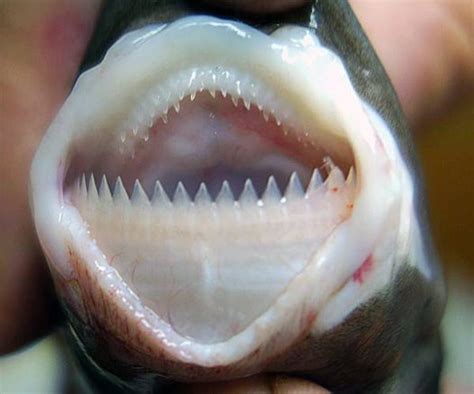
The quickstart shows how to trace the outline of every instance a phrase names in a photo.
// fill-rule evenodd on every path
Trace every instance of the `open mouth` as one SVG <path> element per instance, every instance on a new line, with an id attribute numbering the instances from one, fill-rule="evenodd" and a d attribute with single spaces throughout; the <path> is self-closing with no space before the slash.
<path id="1" fill-rule="evenodd" d="M 230 363 L 249 354 L 270 337 L 297 338 L 304 326 L 307 331 L 325 300 L 344 285 L 370 254 L 390 203 L 390 189 L 382 186 L 391 172 L 384 146 L 376 134 L 376 120 L 354 92 L 340 60 L 305 29 L 293 27 L 279 29 L 270 36 L 241 25 L 210 18 L 188 18 L 166 27 L 151 27 L 129 34 L 112 47 L 102 64 L 83 75 L 47 136 L 32 172 L 35 205 L 48 205 L 49 210 L 36 211 L 44 249 L 66 277 L 71 275 L 68 250 L 73 250 L 102 281 L 102 288 L 114 288 L 114 300 L 125 312 L 153 327 L 159 346 L 177 358 L 192 357 L 196 364 Z M 47 225 L 50 216 L 59 218 L 51 227 Z"/>
<path id="2" fill-rule="evenodd" d="M 146 117 L 101 146 L 93 135 L 76 142 L 65 184 L 65 195 L 89 226 L 89 231 L 113 265 L 144 303 L 170 324 L 182 335 L 207 344 L 226 340 L 240 332 L 271 305 L 293 277 L 298 274 L 336 226 L 349 217 L 355 197 L 355 178 L 353 158 L 347 141 L 330 134 L 319 136 L 317 128 L 303 128 L 304 121 L 297 111 L 263 87 L 230 71 L 193 71 L 188 79 L 195 85 L 171 95 L 161 89 L 139 106 L 149 109 Z"/>

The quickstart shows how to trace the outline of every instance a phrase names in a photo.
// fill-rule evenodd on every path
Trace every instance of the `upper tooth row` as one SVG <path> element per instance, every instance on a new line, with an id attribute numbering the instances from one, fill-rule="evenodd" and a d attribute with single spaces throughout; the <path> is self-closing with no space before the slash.
<path id="1" fill-rule="evenodd" d="M 201 183 L 193 201 L 189 195 L 183 183 L 179 181 L 171 201 L 160 182 L 156 182 L 151 202 L 138 179 L 135 183 L 130 199 L 119 176 L 117 179 L 113 194 L 110 191 L 106 177 L 103 176 L 98 190 L 93 174 L 87 187 L 85 174 L 78 181 L 76 187 L 76 196 L 91 201 L 100 201 L 118 204 L 149 205 L 168 207 L 173 206 L 178 207 L 188 205 L 204 206 L 214 204 L 222 206 L 235 205 L 243 206 L 282 203 L 287 203 L 300 198 L 308 198 L 312 193 L 323 190 L 337 191 L 346 186 L 353 187 L 355 183 L 355 178 L 352 167 L 346 180 L 340 169 L 335 166 L 330 169 L 328 177 L 324 182 L 319 171 L 315 169 L 305 192 L 296 171 L 291 175 L 283 197 L 273 176 L 269 177 L 265 190 L 260 199 L 251 180 L 248 178 L 237 202 L 234 197 L 228 181 L 224 181 L 215 201 L 213 201 L 204 183 Z"/>
<path id="2" fill-rule="evenodd" d="M 124 142 L 130 133 L 146 140 L 149 136 L 149 129 L 157 119 L 161 118 L 165 124 L 168 120 L 168 112 L 172 107 L 176 112 L 180 112 L 180 101 L 188 95 L 192 101 L 196 96 L 197 92 L 208 91 L 211 96 L 215 97 L 217 91 L 224 97 L 230 95 L 233 103 L 236 107 L 240 98 L 247 109 L 253 104 L 261 110 L 265 119 L 269 120 L 270 114 L 278 125 L 283 123 L 289 128 L 299 130 L 306 130 L 305 125 L 301 124 L 301 119 L 290 112 L 290 106 L 285 104 L 260 83 L 255 81 L 235 70 L 223 70 L 219 68 L 209 67 L 210 68 L 185 70 L 150 91 L 134 110 L 128 120 L 122 123 L 119 130 L 120 139 Z"/>

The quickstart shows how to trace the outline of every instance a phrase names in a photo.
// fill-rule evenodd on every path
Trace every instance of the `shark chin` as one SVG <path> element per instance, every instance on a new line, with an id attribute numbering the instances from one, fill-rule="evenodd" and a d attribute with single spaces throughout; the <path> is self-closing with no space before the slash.
<path id="1" fill-rule="evenodd" d="M 101 63 L 82 74 L 47 132 L 37 152 L 31 170 L 31 204 L 38 235 L 69 321 L 71 332 L 85 358 L 105 371 L 104 375 L 133 366 L 145 373 L 182 381 L 209 381 L 243 377 L 263 372 L 289 372 L 318 376 L 328 383 L 321 360 L 327 359 L 328 333 L 335 330 L 377 294 L 390 287 L 401 272 L 413 272 L 428 281 L 431 274 L 424 250 L 414 203 L 414 183 L 391 130 L 379 112 L 357 93 L 344 62 L 336 52 L 321 43 L 313 30 L 297 26 L 282 26 L 268 34 L 239 22 L 196 15 L 167 24 L 149 25 L 127 33 L 111 46 Z M 394 355 L 385 364 L 397 363 Z"/>

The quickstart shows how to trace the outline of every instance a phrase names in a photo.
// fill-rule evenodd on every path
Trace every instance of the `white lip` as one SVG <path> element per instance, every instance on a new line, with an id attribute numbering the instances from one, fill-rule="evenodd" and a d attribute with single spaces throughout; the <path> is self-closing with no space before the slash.
<path id="1" fill-rule="evenodd" d="M 376 113 L 363 103 L 353 88 L 343 64 L 333 52 L 321 46 L 311 32 L 298 28 L 283 28 L 271 37 L 242 24 L 206 17 L 194 17 L 178 21 L 163 29 L 157 27 L 126 36 L 111 49 L 103 62 L 80 77 L 73 91 L 49 129 L 36 154 L 31 171 L 31 199 L 37 230 L 47 257 L 64 278 L 75 277 L 68 258 L 68 248 L 75 248 L 95 272 L 100 286 L 117 288 L 123 296 L 113 298 L 122 313 L 132 313 L 137 325 L 153 337 L 156 345 L 173 358 L 206 366 L 226 365 L 242 359 L 273 338 L 273 352 L 296 338 L 302 329 L 300 316 L 318 312 L 331 294 L 336 292 L 376 247 L 381 235 L 388 231 L 387 217 L 398 217 L 411 208 L 406 201 L 411 201 L 411 184 L 388 130 Z M 174 71 L 211 64 L 242 70 L 261 80 L 303 113 L 305 122 L 317 124 L 321 132 L 336 134 L 348 140 L 354 153 L 358 183 L 358 192 L 351 217 L 336 229 L 300 275 L 296 276 L 272 306 L 241 333 L 224 342 L 209 345 L 195 344 L 177 334 L 134 297 L 90 237 L 79 214 L 63 200 L 62 186 L 67 168 L 71 146 L 77 137 L 89 133 L 103 134 L 103 130 L 116 131 L 131 106 L 136 105 L 149 86 L 159 85 Z M 409 187 L 404 192 L 404 202 L 401 196 L 402 187 Z M 91 245 L 81 249 L 78 245 Z"/>

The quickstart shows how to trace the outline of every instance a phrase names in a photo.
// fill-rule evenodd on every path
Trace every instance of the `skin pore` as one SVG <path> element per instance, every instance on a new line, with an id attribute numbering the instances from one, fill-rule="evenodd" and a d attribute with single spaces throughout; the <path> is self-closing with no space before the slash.
<path id="1" fill-rule="evenodd" d="M 28 203 L 28 174 L 33 154 L 45 130 L 71 88 L 77 69 L 94 27 L 101 2 L 97 0 L 61 0 L 25 1 L 4 0 L 0 4 L 0 125 L 0 354 L 7 353 L 48 332 L 55 322 L 56 312 L 52 288 L 32 224 Z M 472 88 L 474 80 L 474 53 L 472 49 L 472 27 L 474 23 L 470 0 L 410 2 L 392 0 L 383 2 L 352 0 L 352 5 L 388 72 L 411 124 L 415 125 L 442 110 Z M 234 393 L 260 389 L 264 392 L 322 392 L 317 386 L 299 379 L 261 376 L 222 384 L 222 390 Z M 207 2 L 259 13 L 281 12 L 302 4 L 305 0 L 225 0 L 217 1 L 205 0 Z M 201 393 L 206 387 L 201 385 L 197 387 L 185 386 L 182 390 L 197 390 Z"/>

